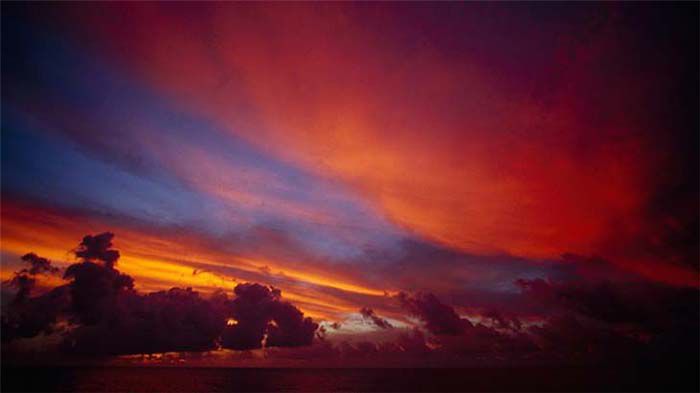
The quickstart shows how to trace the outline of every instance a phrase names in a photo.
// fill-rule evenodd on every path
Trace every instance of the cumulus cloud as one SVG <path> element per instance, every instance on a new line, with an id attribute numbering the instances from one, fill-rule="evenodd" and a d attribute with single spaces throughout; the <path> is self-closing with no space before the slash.
<path id="1" fill-rule="evenodd" d="M 215 349 L 218 338 L 225 324 L 226 316 L 224 302 L 216 298 L 206 299 L 191 289 L 171 288 L 173 289 L 141 295 L 133 291 L 125 292 L 116 298 L 113 303 L 103 306 L 110 312 L 104 314 L 100 320 L 93 324 L 85 323 L 71 331 L 64 342 L 63 348 L 70 352 L 86 354 L 128 354 L 182 351 L 203 351 Z"/>
<path id="2" fill-rule="evenodd" d="M 636 276 L 621 280 L 616 269 L 605 274 L 606 265 L 594 259 L 591 266 L 575 267 L 566 275 L 562 275 L 557 279 L 522 279 L 515 281 L 525 300 L 542 305 L 543 314 L 525 315 L 530 321 L 526 324 L 520 316 L 494 309 L 481 312 L 476 316 L 480 322 L 472 322 L 459 316 L 453 307 L 442 302 L 432 293 L 421 292 L 412 295 L 401 293 L 396 297 L 402 306 L 421 321 L 435 352 L 484 357 L 490 359 L 506 357 L 513 359 L 522 358 L 558 362 L 582 362 L 611 360 L 657 362 L 664 359 L 675 364 L 697 365 L 700 327 L 700 292 L 695 288 L 680 288 L 649 281 Z M 605 277 L 617 277 L 614 282 Z"/>
<path id="3" fill-rule="evenodd" d="M 133 290 L 134 281 L 132 277 L 121 273 L 108 265 L 101 265 L 91 262 L 81 262 L 68 267 L 64 274 L 64 278 L 72 281 L 69 285 L 72 301 L 71 306 L 74 313 L 83 324 L 96 324 L 117 305 L 119 298 L 124 292 Z"/>
<path id="4" fill-rule="evenodd" d="M 260 348 L 264 345 L 270 347 L 292 347 L 310 345 L 319 326 L 310 318 L 304 317 L 302 312 L 290 303 L 281 300 L 281 290 L 254 283 L 238 284 L 234 290 L 236 297 L 231 303 L 231 309 L 233 321 L 224 330 L 222 337 L 222 347 L 233 349 L 253 349 Z"/>
<path id="5" fill-rule="evenodd" d="M 503 356 L 519 356 L 523 353 L 530 353 L 539 351 L 530 336 L 520 331 L 521 323 L 516 317 L 505 318 L 496 311 L 491 311 L 484 315 L 485 319 L 497 322 L 492 327 L 481 323 L 472 323 L 468 319 L 460 317 L 453 307 L 442 302 L 432 293 L 420 292 L 414 295 L 410 295 L 402 292 L 397 297 L 400 303 L 407 311 L 421 320 L 426 330 L 433 336 L 430 340 L 438 353 L 462 356 L 479 356 L 491 359 Z"/>
<path id="6" fill-rule="evenodd" d="M 59 269 L 53 266 L 50 260 L 40 257 L 32 252 L 21 257 L 22 261 L 29 264 L 29 268 L 24 268 L 16 272 L 11 280 L 5 284 L 16 290 L 15 296 L 4 311 L 1 318 L 2 338 L 4 342 L 10 341 L 16 338 L 24 338 L 33 337 L 42 333 L 50 334 L 53 330 L 53 326 L 56 322 L 59 314 L 66 308 L 69 300 L 67 288 L 63 286 L 51 290 L 38 296 L 30 297 L 37 281 L 37 276 L 59 273 Z"/>
<path id="7" fill-rule="evenodd" d="M 29 268 L 24 268 L 14 273 L 13 279 L 3 283 L 18 290 L 12 302 L 19 303 L 29 298 L 32 289 L 36 286 L 36 276 L 41 275 L 49 275 L 57 273 L 61 270 L 51 265 L 51 261 L 45 258 L 40 257 L 34 253 L 28 253 L 21 257 L 22 261 L 30 265 Z"/>
<path id="8" fill-rule="evenodd" d="M 1 318 L 1 329 L 0 331 L 3 342 L 8 342 L 18 338 L 29 338 L 34 337 L 40 334 L 51 334 L 56 328 L 56 323 L 60 315 L 67 309 L 70 299 L 67 286 L 60 286 L 46 293 L 36 297 L 30 298 L 22 298 L 22 300 L 11 303 L 8 307 L 4 308 Z"/>
<path id="9" fill-rule="evenodd" d="M 28 298 L 32 290 L 36 284 L 36 279 L 28 274 L 16 273 L 13 278 L 9 281 L 8 285 L 17 289 L 17 292 L 14 298 L 13 303 L 20 303 L 24 301 Z"/>
<path id="10" fill-rule="evenodd" d="M 56 272 L 48 260 L 29 253 L 23 259 L 32 267 L 18 272 L 13 284 L 17 289 L 16 300 L 2 311 L 2 337 L 5 342 L 20 337 L 34 337 L 41 333 L 51 333 L 60 320 L 65 320 L 71 327 L 63 331 L 61 349 L 71 353 L 106 355 L 150 353 L 176 351 L 206 351 L 221 347 L 236 349 L 252 349 L 264 346 L 291 347 L 311 345 L 319 325 L 289 302 L 283 301 L 281 290 L 254 283 L 240 284 L 234 288 L 235 297 L 231 299 L 221 290 L 206 298 L 191 289 L 173 288 L 169 290 L 143 294 L 135 290 L 133 278 L 115 269 L 120 253 L 112 248 L 113 234 L 107 232 L 93 236 L 85 236 L 74 253 L 80 260 L 66 269 L 62 277 L 69 282 L 35 298 L 29 295 L 35 273 Z"/>
<path id="11" fill-rule="evenodd" d="M 283 298 L 280 289 L 256 283 L 243 283 L 234 287 L 232 296 L 221 290 L 206 297 L 190 289 L 177 288 L 145 294 L 134 290 L 134 279 L 116 269 L 118 252 L 112 249 L 110 233 L 85 238 L 76 252 L 80 260 L 63 271 L 66 284 L 39 295 L 31 293 L 32 280 L 40 275 L 58 273 L 49 261 L 30 253 L 23 259 L 29 266 L 19 271 L 13 286 L 16 291 L 15 299 L 2 309 L 2 340 L 6 342 L 19 338 L 55 333 L 63 325 L 61 349 L 71 353 L 102 355 L 152 353 L 173 351 L 188 352 L 208 351 L 220 348 L 246 350 L 262 348 L 287 353 L 283 348 L 296 348 L 299 355 L 336 357 L 352 362 L 360 360 L 369 364 L 426 364 L 459 364 L 470 361 L 548 361 L 557 363 L 603 361 L 642 361 L 697 365 L 700 299 L 697 288 L 681 288 L 653 282 L 635 274 L 631 276 L 602 259 L 568 255 L 564 265 L 553 277 L 516 280 L 515 287 L 521 302 L 540 305 L 526 308 L 520 313 L 512 308 L 464 308 L 470 319 L 461 317 L 454 307 L 431 292 L 400 293 L 391 300 L 420 322 L 416 328 L 393 327 L 368 306 L 358 310 L 365 320 L 380 328 L 375 335 L 348 342 L 337 342 L 330 333 L 324 340 L 314 340 L 324 329 Z M 337 329 L 340 324 L 328 322 L 328 328 Z"/>
<path id="12" fill-rule="evenodd" d="M 268 325 L 271 321 L 272 304 L 280 300 L 280 291 L 260 284 L 240 284 L 234 290 L 236 297 L 231 304 L 232 317 L 234 321 L 224 329 L 222 340 L 222 347 L 232 349 L 252 349 L 261 348 Z"/>
<path id="13" fill-rule="evenodd" d="M 114 235 L 108 231 L 94 236 L 86 235 L 75 251 L 75 256 L 82 259 L 85 261 L 100 261 L 104 263 L 107 268 L 112 268 L 120 256 L 119 252 L 111 248 Z"/>
<path id="14" fill-rule="evenodd" d="M 21 270 L 21 272 L 27 271 L 26 272 L 31 275 L 44 274 L 53 274 L 57 273 L 61 270 L 56 267 L 52 266 L 51 261 L 45 258 L 40 257 L 34 253 L 28 253 L 21 257 L 21 260 L 29 264 L 30 264 L 30 268 Z"/>
<path id="15" fill-rule="evenodd" d="M 457 335 L 463 333 L 466 327 L 471 327 L 471 323 L 468 320 L 460 318 L 453 308 L 443 303 L 432 293 L 421 292 L 411 296 L 403 292 L 396 295 L 401 304 L 408 312 L 421 319 L 425 324 L 426 329 L 431 333 L 437 335 Z"/>

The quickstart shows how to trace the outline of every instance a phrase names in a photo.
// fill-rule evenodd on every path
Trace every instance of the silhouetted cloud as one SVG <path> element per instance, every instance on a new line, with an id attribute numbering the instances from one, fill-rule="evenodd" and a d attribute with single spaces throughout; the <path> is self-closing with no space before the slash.
<path id="1" fill-rule="evenodd" d="M 471 323 L 465 319 L 461 319 L 452 307 L 444 304 L 432 293 L 421 292 L 411 297 L 402 291 L 397 296 L 401 304 L 407 311 L 421 319 L 425 324 L 428 331 L 433 334 L 438 335 L 457 335 L 463 332 L 466 327 L 470 327 Z"/>
<path id="2" fill-rule="evenodd" d="M 251 349 L 267 346 L 292 347 L 310 345 L 319 326 L 290 303 L 282 300 L 280 290 L 254 283 L 240 284 L 234 288 L 235 298 L 231 299 L 221 290 L 206 298 L 190 288 L 185 289 L 177 288 L 145 294 L 135 291 L 133 277 L 118 271 L 115 267 L 120 253 L 112 248 L 113 233 L 104 233 L 94 236 L 86 236 L 74 253 L 82 260 L 66 268 L 63 278 L 71 281 L 37 297 L 29 297 L 35 274 L 46 272 L 57 272 L 46 259 L 30 254 L 22 258 L 32 266 L 18 272 L 13 283 L 17 290 L 16 300 L 2 311 L 2 341 L 10 341 L 19 337 L 34 337 L 41 333 L 51 333 L 60 318 L 72 323 L 72 327 L 63 333 L 61 348 L 67 352 L 96 355 L 109 355 L 183 351 L 204 351 L 218 348 Z"/>
<path id="3" fill-rule="evenodd" d="M 240 349 L 254 349 L 262 347 L 262 343 L 267 327 L 271 320 L 272 308 L 273 303 L 279 301 L 280 291 L 258 284 L 239 284 L 234 290 L 236 297 L 232 302 L 231 307 L 233 322 L 225 328 L 222 337 L 222 344 L 223 348 Z"/>
<path id="4" fill-rule="evenodd" d="M 84 324 L 71 331 L 64 342 L 64 349 L 70 352 L 86 354 L 128 354 L 182 351 L 203 351 L 215 349 L 226 319 L 225 304 L 226 299 L 216 298 L 206 299 L 190 289 L 173 288 L 169 290 L 140 295 L 133 291 L 123 292 L 110 304 L 104 306 L 111 312 L 105 316 L 96 324 Z"/>
<path id="5" fill-rule="evenodd" d="M 36 276 L 58 272 L 48 260 L 29 253 L 22 259 L 30 266 L 17 272 L 12 286 L 17 290 L 15 300 L 2 310 L 2 341 L 55 333 L 60 325 L 61 348 L 68 353 L 111 355 L 178 351 L 195 352 L 225 348 L 238 350 L 307 346 L 298 355 L 338 358 L 351 362 L 366 361 L 370 364 L 420 364 L 424 361 L 439 364 L 477 359 L 481 361 L 511 360 L 563 362 L 618 361 L 665 361 L 693 365 L 697 363 L 700 299 L 697 288 L 680 288 L 650 281 L 638 275 L 631 275 L 602 259 L 568 255 L 553 277 L 516 280 L 514 294 L 523 304 L 532 303 L 540 307 L 529 307 L 519 314 L 512 308 L 459 308 L 470 317 L 461 317 L 455 308 L 431 292 L 400 293 L 391 300 L 420 321 L 420 328 L 393 327 L 368 306 L 359 310 L 364 319 L 380 328 L 360 341 L 338 342 L 292 304 L 284 300 L 280 289 L 256 283 L 244 283 L 236 286 L 230 298 L 223 290 L 206 297 L 191 289 L 174 288 L 142 295 L 134 287 L 134 279 L 115 268 L 118 254 L 111 246 L 112 234 L 86 237 L 76 252 L 81 260 L 65 269 L 63 276 L 69 282 L 39 296 L 29 292 Z M 340 324 L 328 322 L 329 328 L 338 329 Z"/>
<path id="6" fill-rule="evenodd" d="M 17 291 L 12 301 L 14 303 L 20 303 L 29 298 L 30 294 L 36 283 L 36 275 L 42 275 L 55 274 L 60 270 L 52 265 L 51 261 L 45 258 L 40 257 L 34 253 L 29 253 L 21 257 L 22 261 L 29 264 L 30 268 L 24 268 L 14 273 L 13 278 L 3 283 L 16 289 Z"/>
<path id="7" fill-rule="evenodd" d="M 302 312 L 290 303 L 286 302 L 277 302 L 273 308 L 273 324 L 268 325 L 266 346 L 271 347 L 275 346 L 282 347 L 297 347 L 311 344 L 318 326 L 310 317 L 304 317 Z"/>
<path id="8" fill-rule="evenodd" d="M 540 345 L 565 357 L 585 356 L 602 358 L 632 356 L 649 360 L 665 358 L 669 360 L 685 359 L 690 364 L 698 364 L 700 341 L 700 292 L 698 288 L 676 287 L 631 276 L 625 280 L 619 277 L 621 272 L 599 260 L 577 259 L 584 266 L 577 270 L 579 274 L 564 279 L 552 280 L 536 279 L 515 281 L 525 296 L 546 306 L 550 314 L 543 325 L 530 327 L 529 331 Z"/>
<path id="9" fill-rule="evenodd" d="M 82 262 L 68 266 L 63 277 L 72 281 L 69 285 L 72 301 L 72 310 L 79 319 L 81 323 L 89 325 L 98 323 L 116 304 L 120 295 L 125 291 L 133 290 L 133 278 L 107 265 L 102 265 L 91 262 Z"/>
<path id="10" fill-rule="evenodd" d="M 68 308 L 70 297 L 67 286 L 59 286 L 44 294 L 33 298 L 23 298 L 22 301 L 16 301 L 10 304 L 7 308 L 3 310 L 1 321 L 2 327 L 0 331 L 3 342 L 8 342 L 18 338 L 29 338 L 34 337 L 42 333 L 47 334 L 54 332 L 59 316 Z"/>
<path id="11" fill-rule="evenodd" d="M 222 347 L 233 349 L 249 349 L 262 348 L 264 339 L 266 346 L 293 347 L 311 344 L 318 326 L 311 318 L 304 318 L 303 313 L 290 303 L 281 300 L 281 293 L 278 289 L 261 285 L 256 283 L 238 284 L 234 290 L 236 297 L 231 303 L 232 317 L 234 321 L 224 329 L 222 336 Z"/>
<path id="12" fill-rule="evenodd" d="M 375 314 L 374 310 L 364 307 L 360 309 L 360 313 L 364 318 L 369 320 L 376 326 L 382 329 L 389 329 L 394 327 L 385 319 L 380 317 Z"/>
<path id="13" fill-rule="evenodd" d="M 31 293 L 36 284 L 36 276 L 40 275 L 57 273 L 59 269 L 53 266 L 49 260 L 32 253 L 28 253 L 20 258 L 31 267 L 18 270 L 9 282 L 4 283 L 16 289 L 15 296 L 8 305 L 7 310 L 3 309 L 1 321 L 2 331 L 2 341 L 6 342 L 21 337 L 33 337 L 41 333 L 51 333 L 53 324 L 57 321 L 58 314 L 64 310 L 68 303 L 68 294 L 66 286 L 61 286 L 39 296 L 31 298 Z"/>
<path id="14" fill-rule="evenodd" d="M 32 289 L 36 284 L 36 279 L 26 273 L 17 272 L 11 280 L 9 280 L 8 285 L 17 289 L 16 295 L 13 300 L 13 303 L 20 303 L 26 300 L 29 296 Z"/>
<path id="15" fill-rule="evenodd" d="M 506 356 L 511 357 L 539 351 L 530 336 L 520 331 L 522 324 L 515 316 L 507 319 L 494 310 L 482 315 L 485 319 L 497 322 L 492 326 L 488 326 L 481 323 L 474 324 L 467 319 L 459 316 L 453 307 L 443 303 L 432 293 L 421 292 L 412 296 L 402 292 L 397 297 L 401 305 L 423 322 L 427 331 L 433 335 L 431 339 L 438 352 L 460 356 L 471 356 L 476 355 L 492 359 L 496 357 Z"/>
<path id="16" fill-rule="evenodd" d="M 114 234 L 107 232 L 93 236 L 86 235 L 75 251 L 75 255 L 87 262 L 90 261 L 100 261 L 104 263 L 107 268 L 112 268 L 120 256 L 118 251 L 111 249 L 112 245 L 112 240 Z"/>
<path id="17" fill-rule="evenodd" d="M 25 271 L 31 275 L 44 274 L 54 274 L 59 272 L 59 268 L 52 266 L 51 261 L 45 258 L 40 257 L 34 253 L 27 253 L 21 257 L 22 261 L 29 263 L 31 267 L 27 270 L 26 268 L 21 271 Z"/>

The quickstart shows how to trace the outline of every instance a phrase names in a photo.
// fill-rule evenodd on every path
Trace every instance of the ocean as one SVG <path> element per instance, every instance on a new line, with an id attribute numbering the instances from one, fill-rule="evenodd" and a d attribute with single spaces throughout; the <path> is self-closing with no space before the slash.
<path id="1" fill-rule="evenodd" d="M 678 377 L 656 375 L 652 372 L 621 372 L 607 368 L 594 369 L 586 368 L 516 368 L 420 369 L 381 368 L 361 369 L 337 368 L 320 369 L 314 368 L 225 368 L 151 367 L 2 367 L 2 392 L 251 392 L 430 392 L 452 392 L 597 391 L 697 391 L 697 383 L 691 381 L 691 385 L 680 384 Z"/>

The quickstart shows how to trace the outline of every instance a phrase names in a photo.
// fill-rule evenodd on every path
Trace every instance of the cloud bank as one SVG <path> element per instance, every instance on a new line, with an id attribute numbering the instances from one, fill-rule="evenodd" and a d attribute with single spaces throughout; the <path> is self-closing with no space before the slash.
<path id="1" fill-rule="evenodd" d="M 233 299 L 222 291 L 205 298 L 190 288 L 176 288 L 144 294 L 135 291 L 132 277 L 115 269 L 120 253 L 112 248 L 113 233 L 106 232 L 94 236 L 86 235 L 74 253 L 79 260 L 65 269 L 63 279 L 69 282 L 36 297 L 29 296 L 38 274 L 59 272 L 48 260 L 31 253 L 22 258 L 30 267 L 19 271 L 7 284 L 17 290 L 11 303 L 2 310 L 2 337 L 4 342 L 46 334 L 61 334 L 61 349 L 67 353 L 97 355 L 111 355 L 187 351 L 206 351 L 219 348 L 250 349 L 265 347 L 293 347 L 310 345 L 318 328 L 317 324 L 292 304 L 283 300 L 280 290 L 255 283 L 240 284 L 235 287 Z"/>

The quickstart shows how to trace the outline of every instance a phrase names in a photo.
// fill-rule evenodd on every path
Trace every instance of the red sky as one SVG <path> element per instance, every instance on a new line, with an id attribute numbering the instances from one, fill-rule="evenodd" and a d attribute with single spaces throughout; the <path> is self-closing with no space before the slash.
<path id="1" fill-rule="evenodd" d="M 499 325 L 494 311 L 523 321 L 532 337 L 558 325 L 551 320 L 561 307 L 539 291 L 586 297 L 583 306 L 563 305 L 575 317 L 605 320 L 616 333 L 624 326 L 648 334 L 655 329 L 634 321 L 609 321 L 595 311 L 597 295 L 631 307 L 657 291 L 696 291 L 698 287 L 697 58 L 696 5 L 662 7 L 654 4 L 543 4 L 419 3 L 389 4 L 95 3 L 3 7 L 3 94 L 2 277 L 9 282 L 20 265 L 19 256 L 33 251 L 63 268 L 76 261 L 71 251 L 86 234 L 115 233 L 113 247 L 121 252 L 117 268 L 135 279 L 135 288 L 142 293 L 189 286 L 205 295 L 249 282 L 281 288 L 283 297 L 327 328 L 327 339 L 380 342 L 387 333 L 359 310 L 369 307 L 402 334 L 416 328 L 425 332 L 430 347 L 470 347 L 481 340 L 470 329 L 488 328 L 514 339 L 514 333 Z M 430 317 L 433 306 L 471 325 L 463 341 L 431 340 Z M 427 304 L 425 309 L 400 300 L 400 292 Z M 447 310 L 429 302 L 419 294 L 434 293 Z M 61 285 L 60 277 L 39 280 Z M 613 285 L 614 292 L 604 292 L 599 285 Z"/>

